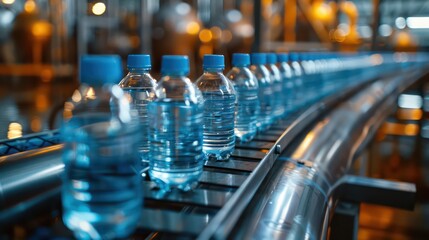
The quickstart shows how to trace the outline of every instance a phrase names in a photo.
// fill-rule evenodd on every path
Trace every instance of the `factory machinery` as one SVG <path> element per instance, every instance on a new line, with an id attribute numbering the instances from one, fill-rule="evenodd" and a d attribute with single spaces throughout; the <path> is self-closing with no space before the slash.
<path id="1" fill-rule="evenodd" d="M 173 192 L 161 194 L 147 176 L 143 185 L 144 199 L 143 216 L 135 233 L 135 238 L 158 239 L 228 239 L 356 239 L 357 233 L 359 202 L 365 202 L 412 210 L 416 193 L 415 184 L 367 178 L 354 168 L 356 161 L 366 161 L 360 155 L 381 124 L 392 111 L 400 94 L 423 79 L 428 70 L 416 64 L 407 68 L 387 71 L 376 78 L 359 81 L 304 108 L 290 114 L 248 143 L 238 144 L 232 158 L 225 162 L 207 162 L 197 188 L 189 193 Z M 45 229 L 55 229 L 52 236 L 72 236 L 61 223 L 61 203 L 60 198 L 61 176 L 64 166 L 61 160 L 62 145 L 54 141 L 57 131 L 22 138 L 20 144 L 37 141 L 42 147 L 0 157 L 0 232 L 9 233 L 11 227 L 18 224 L 30 230 L 29 237 L 40 225 Z M 11 140 L 0 147 L 18 148 L 15 142 Z"/>

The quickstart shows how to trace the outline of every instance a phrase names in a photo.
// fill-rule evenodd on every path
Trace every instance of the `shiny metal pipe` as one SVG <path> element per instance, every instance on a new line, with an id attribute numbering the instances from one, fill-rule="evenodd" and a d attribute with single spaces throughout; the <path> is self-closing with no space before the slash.
<path id="1" fill-rule="evenodd" d="M 3 157 L 0 157 L 0 211 L 1 211 L 44 192 L 51 190 L 61 185 L 61 177 L 64 167 L 61 158 L 61 150 L 63 145 L 56 145 L 40 149 L 32 150 Z"/>
<path id="2" fill-rule="evenodd" d="M 378 127 L 391 111 L 399 94 L 416 81 L 422 76 L 422 72 L 413 68 L 401 76 L 382 79 L 374 83 L 339 106 L 313 128 L 293 151 L 290 155 L 282 155 L 276 162 L 259 189 L 258 193 L 245 211 L 235 229 L 229 237 L 241 239 L 326 239 L 330 215 L 334 205 L 336 191 L 341 184 L 343 178 L 349 170 L 354 159 L 367 141 L 371 139 Z"/>

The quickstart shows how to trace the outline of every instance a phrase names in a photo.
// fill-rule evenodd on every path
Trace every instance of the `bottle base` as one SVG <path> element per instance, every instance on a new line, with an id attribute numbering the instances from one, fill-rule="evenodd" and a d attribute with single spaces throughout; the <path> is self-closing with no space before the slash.
<path id="1" fill-rule="evenodd" d="M 70 210 L 64 210 L 63 220 L 65 225 L 72 231 L 77 239 L 115 239 L 126 238 L 132 234 L 137 226 L 140 216 L 140 210 L 130 214 L 126 214 L 123 212 L 117 212 L 113 214 L 99 214 L 91 212 L 85 212 Z"/>
<path id="2" fill-rule="evenodd" d="M 171 172 L 161 171 L 154 169 L 149 169 L 149 174 L 151 178 L 157 185 L 162 191 L 168 192 L 174 189 L 178 189 L 185 192 L 193 190 L 195 188 L 202 173 L 202 166 L 192 169 L 188 169 L 185 171 L 181 170 L 176 172 L 172 171 Z"/>
<path id="3" fill-rule="evenodd" d="M 203 149 L 203 151 L 205 154 L 207 160 L 210 161 L 228 161 L 233 151 L 233 149 L 228 149 L 230 150 L 222 151 L 215 150 L 211 151 L 212 150 L 204 151 Z"/>

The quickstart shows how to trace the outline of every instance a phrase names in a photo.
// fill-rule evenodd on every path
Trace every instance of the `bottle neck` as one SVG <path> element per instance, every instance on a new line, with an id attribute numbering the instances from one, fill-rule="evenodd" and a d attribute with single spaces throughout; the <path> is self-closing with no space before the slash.
<path id="1" fill-rule="evenodd" d="M 223 68 L 204 68 L 204 73 L 214 73 L 223 72 Z"/>
<path id="2" fill-rule="evenodd" d="M 130 73 L 135 73 L 137 74 L 142 73 L 140 74 L 146 73 L 150 73 L 148 72 L 152 69 L 150 68 L 128 68 L 128 69 Z"/>
<path id="3" fill-rule="evenodd" d="M 168 76 L 173 77 L 179 78 L 182 77 L 187 77 L 188 73 L 186 72 L 164 72 L 163 74 L 162 72 L 162 77 Z"/>
<path id="4" fill-rule="evenodd" d="M 239 65 L 235 65 L 232 67 L 241 68 L 245 68 L 245 67 L 249 68 L 249 65 L 241 64 L 237 64 Z"/>

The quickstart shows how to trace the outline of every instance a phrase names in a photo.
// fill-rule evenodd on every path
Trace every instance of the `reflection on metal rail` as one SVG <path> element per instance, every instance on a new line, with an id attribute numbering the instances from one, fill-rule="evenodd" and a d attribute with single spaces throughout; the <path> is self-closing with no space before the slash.
<path id="1" fill-rule="evenodd" d="M 271 171 L 260 188 L 260 192 L 255 196 L 235 227 L 235 231 L 224 236 L 246 239 L 326 239 L 330 213 L 341 194 L 346 194 L 354 191 L 347 188 L 344 184 L 352 184 L 355 178 L 345 177 L 356 155 L 366 141 L 371 138 L 379 126 L 391 111 L 399 94 L 421 77 L 422 72 L 414 69 L 405 74 L 406 78 L 402 76 L 385 78 L 374 83 L 358 94 L 343 103 L 317 124 L 308 133 L 298 147 L 287 150 L 275 163 Z M 405 183 L 385 184 L 385 182 L 369 181 L 369 186 L 361 178 L 354 187 L 369 190 L 376 188 L 387 193 L 384 197 L 393 196 L 405 196 L 397 200 L 396 206 L 409 208 L 414 204 L 415 190 L 414 185 Z M 377 203 L 392 205 L 391 199 L 384 199 L 380 196 L 369 198 L 366 193 L 356 200 L 371 200 Z"/>

